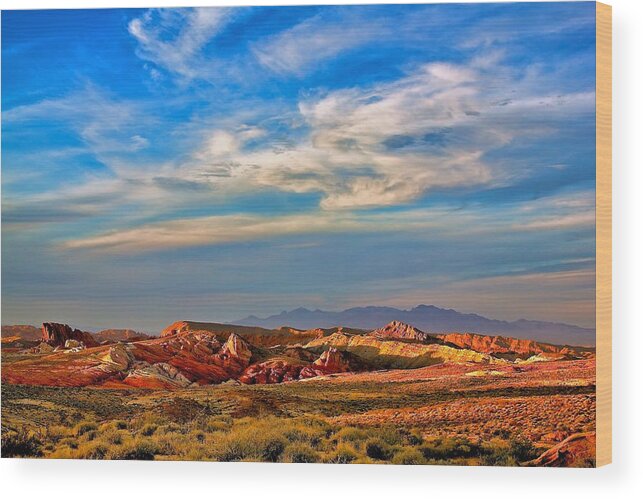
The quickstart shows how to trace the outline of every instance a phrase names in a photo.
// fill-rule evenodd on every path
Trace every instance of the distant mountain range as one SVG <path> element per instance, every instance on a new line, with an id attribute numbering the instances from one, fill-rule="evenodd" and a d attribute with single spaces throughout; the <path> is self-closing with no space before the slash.
<path id="1" fill-rule="evenodd" d="M 542 342 L 583 346 L 594 346 L 596 341 L 596 330 L 567 324 L 520 319 L 515 321 L 506 321 L 490 319 L 476 314 L 466 314 L 450 309 L 445 309 L 429 305 L 420 305 L 409 310 L 403 310 L 391 307 L 372 306 L 351 308 L 340 312 L 335 312 L 300 308 L 264 318 L 260 318 L 253 315 L 230 322 L 234 324 L 263 327 L 271 329 L 287 326 L 301 329 L 326 328 L 341 326 L 371 330 L 379 328 L 392 321 L 400 321 L 414 326 L 428 333 L 465 332 L 493 335 L 503 335 L 523 339 L 530 339 Z"/>

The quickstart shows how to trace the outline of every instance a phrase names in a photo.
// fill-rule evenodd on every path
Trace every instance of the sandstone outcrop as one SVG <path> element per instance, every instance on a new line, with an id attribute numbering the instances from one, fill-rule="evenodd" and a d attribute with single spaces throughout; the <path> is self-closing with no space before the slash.
<path id="1" fill-rule="evenodd" d="M 552 359 L 567 356 L 571 358 L 579 358 L 584 357 L 593 353 L 593 349 L 589 348 L 563 346 L 541 343 L 530 340 L 511 338 L 500 336 L 490 336 L 468 333 L 450 333 L 446 334 L 437 335 L 437 337 L 444 342 L 462 348 L 470 349 L 479 352 L 497 355 L 505 355 L 509 356 L 513 354 L 526 358 L 538 355 L 542 355 L 537 361 L 551 355 Z"/>
<path id="2" fill-rule="evenodd" d="M 73 329 L 68 325 L 56 323 L 43 323 L 42 328 L 42 341 L 47 343 L 55 347 L 64 347 L 66 342 L 70 340 L 81 342 L 87 347 L 93 347 L 98 345 L 98 343 L 90 333 L 81 331 L 77 329 Z"/>
<path id="3" fill-rule="evenodd" d="M 492 357 L 488 354 L 453 347 L 439 344 L 428 344 L 391 339 L 383 340 L 371 335 L 349 335 L 341 333 L 336 333 L 326 337 L 317 339 L 308 343 L 306 347 L 312 349 L 324 349 L 331 347 L 353 354 L 376 368 L 396 368 L 405 369 L 423 367 L 446 362 L 459 363 L 467 362 L 486 363 L 502 363 L 506 361 Z"/>
<path id="4" fill-rule="evenodd" d="M 221 355 L 227 357 L 235 358 L 242 364 L 248 365 L 252 356 L 252 352 L 248 343 L 235 333 L 231 333 L 221 350 Z"/>
<path id="5" fill-rule="evenodd" d="M 523 466 L 564 467 L 586 467 L 593 462 L 596 454 L 596 432 L 590 433 L 579 433 L 572 435 L 553 447 L 546 451 L 536 459 L 523 463 Z"/>
<path id="6" fill-rule="evenodd" d="M 129 329 L 105 329 L 107 330 L 102 330 L 94 334 L 94 338 L 100 343 L 132 342 L 152 339 L 152 336 Z"/>
<path id="7" fill-rule="evenodd" d="M 434 337 L 412 326 L 399 321 L 393 321 L 382 328 L 374 330 L 369 334 L 379 339 L 403 339 L 421 342 L 436 342 Z"/>
<path id="8" fill-rule="evenodd" d="M 278 358 L 254 364 L 248 367 L 239 378 L 240 382 L 246 384 L 271 384 L 297 380 L 301 378 L 300 374 L 306 365 L 294 359 Z"/>
<path id="9" fill-rule="evenodd" d="M 175 367 L 166 363 L 158 363 L 146 366 L 135 369 L 129 373 L 123 382 L 131 386 L 150 389 L 166 389 L 183 388 L 190 385 L 191 381 L 185 376 Z"/>
<path id="10" fill-rule="evenodd" d="M 115 365 L 119 370 L 124 371 L 128 369 L 135 361 L 135 357 L 131 352 L 131 348 L 129 345 L 121 344 L 117 344 L 110 347 L 107 353 L 101 358 L 104 362 Z"/>

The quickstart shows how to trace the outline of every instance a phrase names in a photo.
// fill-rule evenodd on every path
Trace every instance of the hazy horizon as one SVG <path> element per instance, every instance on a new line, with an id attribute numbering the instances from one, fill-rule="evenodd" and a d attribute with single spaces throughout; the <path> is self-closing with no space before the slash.
<path id="1" fill-rule="evenodd" d="M 157 9 L 2 11 L 2 324 L 30 324 L 53 321 L 100 329 L 127 328 L 150 332 L 181 319 L 228 322 L 250 315 L 263 317 L 298 308 L 340 310 L 366 305 L 406 308 L 425 303 L 502 320 L 530 319 L 595 328 L 595 4 L 549 3 Z"/>

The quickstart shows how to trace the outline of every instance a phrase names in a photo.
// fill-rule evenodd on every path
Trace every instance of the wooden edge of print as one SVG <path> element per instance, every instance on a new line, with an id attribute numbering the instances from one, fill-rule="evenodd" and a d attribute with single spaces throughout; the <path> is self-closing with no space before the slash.
<path id="1" fill-rule="evenodd" d="M 612 311 L 612 229 L 611 225 L 612 211 L 612 65 L 612 6 L 596 2 L 596 9 L 596 331 L 597 361 L 596 420 L 597 432 L 596 465 L 601 466 L 611 463 L 612 459 Z"/>

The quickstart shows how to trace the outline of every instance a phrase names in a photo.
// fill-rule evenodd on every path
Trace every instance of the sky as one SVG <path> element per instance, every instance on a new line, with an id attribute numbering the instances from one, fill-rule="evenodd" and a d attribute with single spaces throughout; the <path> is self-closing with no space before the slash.
<path id="1" fill-rule="evenodd" d="M 89 328 L 128 327 L 155 332 L 174 320 L 231 321 L 252 314 L 263 316 L 300 307 L 336 310 L 365 305 L 388 305 L 403 308 L 430 304 L 507 320 L 526 318 L 595 327 L 595 11 L 593 2 L 568 3 L 83 10 L 2 11 L 2 324 L 64 322 Z"/>

